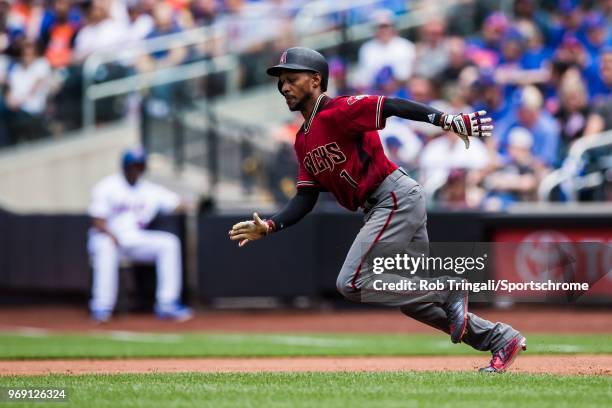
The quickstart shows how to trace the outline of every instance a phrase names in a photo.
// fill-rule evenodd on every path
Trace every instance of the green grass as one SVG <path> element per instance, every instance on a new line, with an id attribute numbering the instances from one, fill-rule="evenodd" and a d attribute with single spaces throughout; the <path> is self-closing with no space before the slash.
<path id="1" fill-rule="evenodd" d="M 446 335 L 340 334 L 204 334 L 200 333 L 178 334 L 119 332 L 102 332 L 90 334 L 53 334 L 34 332 L 30 333 L 0 333 L 0 359 L 87 358 L 166 357 L 279 356 L 351 356 L 466 355 L 480 353 L 464 345 L 453 345 Z M 612 335 L 549 335 L 527 335 L 530 354 L 589 354 L 593 353 L 612 354 Z"/>
<path id="2" fill-rule="evenodd" d="M 386 407 L 450 407 L 454 408 L 495 407 L 523 408 L 532 407 L 606 407 L 612 400 L 612 377 L 590 376 L 518 375 L 514 374 L 486 375 L 475 373 L 276 373 L 254 374 L 136 374 L 68 376 L 62 375 L 18 377 L 0 377 L 0 387 L 68 387 L 69 403 L 52 403 L 53 407 L 181 407 L 186 406 L 209 407 Z M 49 404 L 23 403 L 0 405 L 4 407 L 41 407 Z"/>

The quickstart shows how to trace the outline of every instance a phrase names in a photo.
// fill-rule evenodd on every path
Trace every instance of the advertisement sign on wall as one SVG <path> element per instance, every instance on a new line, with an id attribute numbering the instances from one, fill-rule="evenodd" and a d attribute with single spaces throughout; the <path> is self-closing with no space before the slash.
<path id="1" fill-rule="evenodd" d="M 540 291 L 527 290 L 513 293 L 513 297 L 525 299 L 564 297 L 569 301 L 583 300 L 587 298 L 608 299 L 612 298 L 612 230 L 588 228 L 556 228 L 552 229 L 514 228 L 498 229 L 493 235 L 495 255 L 494 279 L 506 279 L 512 282 L 579 282 L 588 283 L 588 291 L 550 292 L 544 294 Z"/>

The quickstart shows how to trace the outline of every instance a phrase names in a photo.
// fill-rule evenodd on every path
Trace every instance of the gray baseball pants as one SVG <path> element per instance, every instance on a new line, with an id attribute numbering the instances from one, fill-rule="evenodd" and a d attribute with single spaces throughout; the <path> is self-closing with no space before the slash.
<path id="1" fill-rule="evenodd" d="M 400 293 L 383 293 L 375 289 L 374 281 L 382 276 L 374 273 L 368 262 L 364 262 L 366 256 L 377 244 L 392 243 L 411 243 L 408 247 L 420 249 L 427 246 L 428 238 L 426 227 L 426 203 L 422 187 L 402 170 L 398 169 L 388 176 L 370 197 L 366 209 L 365 223 L 357 235 L 348 253 L 337 279 L 337 289 L 343 296 L 352 301 L 398 307 L 404 314 L 439 330 L 450 333 L 447 316 L 442 306 L 450 292 L 446 290 L 416 291 L 404 291 Z M 505 323 L 494 323 L 469 312 L 468 328 L 462 341 L 481 351 L 496 351 L 519 333 Z M 390 282 L 405 280 L 405 276 L 384 273 L 384 282 Z M 450 277 L 435 279 L 446 284 Z"/>

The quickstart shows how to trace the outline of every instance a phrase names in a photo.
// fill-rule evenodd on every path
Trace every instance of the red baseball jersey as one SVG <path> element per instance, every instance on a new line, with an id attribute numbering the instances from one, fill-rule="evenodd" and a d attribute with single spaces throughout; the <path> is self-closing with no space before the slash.
<path id="1" fill-rule="evenodd" d="M 331 192 L 342 206 L 353 211 L 357 210 L 390 173 L 398 168 L 385 155 L 377 130 L 385 127 L 385 118 L 381 115 L 385 96 L 372 96 L 368 95 L 329 97 L 321 95 L 317 101 L 311 117 L 305 122 L 296 135 L 295 148 L 299 164 L 297 188 L 319 188 Z"/>

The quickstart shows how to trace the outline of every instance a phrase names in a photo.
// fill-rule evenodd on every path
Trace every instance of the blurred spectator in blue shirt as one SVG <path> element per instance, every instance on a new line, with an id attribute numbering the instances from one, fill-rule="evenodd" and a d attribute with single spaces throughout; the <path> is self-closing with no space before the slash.
<path id="1" fill-rule="evenodd" d="M 157 69 L 170 67 L 178 65 L 184 62 L 188 55 L 187 47 L 182 46 L 175 46 L 170 49 L 166 49 L 153 52 L 148 55 L 143 55 L 138 62 L 138 69 L 142 72 L 150 72 Z M 150 93 L 155 98 L 148 100 L 148 108 L 150 113 L 158 117 L 162 117 L 168 114 L 172 102 L 177 102 L 175 97 L 179 90 L 184 88 L 184 84 L 180 83 L 170 83 L 152 87 Z M 147 37 L 149 39 L 171 34 L 179 33 L 181 30 L 175 21 L 173 9 L 166 3 L 161 2 L 156 4 L 153 10 L 154 28 Z"/>
<path id="2" fill-rule="evenodd" d="M 526 49 L 526 42 L 524 37 L 517 27 L 511 26 L 506 32 L 502 38 L 500 45 L 501 53 L 501 57 L 500 64 L 514 63 L 518 63 Z"/>
<path id="3" fill-rule="evenodd" d="M 556 50 L 554 54 L 550 69 L 550 79 L 543 87 L 545 94 L 546 104 L 547 111 L 554 112 L 559 109 L 559 99 L 558 90 L 562 79 L 567 70 L 574 68 L 579 70 L 582 74 L 588 77 L 592 65 L 590 56 L 584 47 L 575 36 L 567 34 L 560 46 Z"/>
<path id="4" fill-rule="evenodd" d="M 607 45 L 612 45 L 612 36 L 608 23 L 603 15 L 597 11 L 593 11 L 587 15 L 585 19 L 586 37 L 586 41 L 585 45 L 587 50 L 595 60 L 602 49 Z"/>
<path id="5" fill-rule="evenodd" d="M 374 78 L 373 84 L 367 91 L 370 93 L 406 98 L 406 93 L 404 87 L 401 86 L 401 82 L 396 79 L 392 67 L 387 65 L 381 68 Z"/>
<path id="6" fill-rule="evenodd" d="M 40 37 L 48 36 L 53 26 L 57 24 L 57 19 L 61 20 L 62 23 L 67 22 L 77 29 L 83 22 L 83 18 L 81 10 L 72 0 L 54 0 L 51 6 L 45 9 L 42 16 L 40 30 Z"/>
<path id="7" fill-rule="evenodd" d="M 483 23 L 482 32 L 482 38 L 480 38 L 470 41 L 468 48 L 468 54 L 473 62 L 481 68 L 493 68 L 497 66 L 502 59 L 501 50 L 502 41 L 510 26 L 508 18 L 502 12 L 495 12 L 488 16 Z"/>
<path id="8" fill-rule="evenodd" d="M 598 63 L 594 63 L 587 69 L 585 73 L 588 83 L 590 96 L 595 102 L 599 99 L 608 97 L 612 92 L 612 82 L 606 78 L 608 67 L 612 58 L 612 46 L 610 47 L 605 47 L 601 52 L 599 56 Z"/>
<path id="9" fill-rule="evenodd" d="M 173 47 L 170 49 L 166 49 L 155 51 L 148 55 L 143 56 L 138 63 L 138 67 L 140 71 L 147 72 L 158 68 L 162 68 L 176 65 L 184 61 L 187 55 L 187 50 L 183 47 Z M 173 9 L 166 3 L 161 2 L 156 4 L 153 10 L 154 27 L 145 38 L 150 39 L 171 34 L 179 33 L 181 29 L 175 21 Z"/>
<path id="10" fill-rule="evenodd" d="M 480 73 L 479 79 L 472 83 L 472 93 L 474 96 L 474 111 L 478 111 L 483 110 L 487 111 L 487 115 L 493 119 L 493 123 L 497 126 L 509 118 L 514 108 L 510 96 L 506 94 L 504 88 L 494 80 L 492 71 L 485 71 Z M 497 144 L 495 138 L 486 138 L 485 142 L 492 158 L 496 158 Z"/>
<path id="11" fill-rule="evenodd" d="M 483 71 L 480 76 L 473 84 L 474 93 L 477 98 L 474 107 L 475 111 L 486 110 L 488 115 L 492 118 L 494 123 L 499 123 L 509 116 L 513 107 L 510 98 L 506 96 L 503 87 L 495 81 L 492 72 Z"/>
<path id="12" fill-rule="evenodd" d="M 526 47 L 526 43 L 524 37 L 515 27 L 508 29 L 502 40 L 501 47 L 502 53 L 500 63 L 495 71 L 495 81 L 504 86 L 506 94 L 511 94 L 515 91 L 518 84 L 529 84 L 524 82 L 525 78 L 521 64 L 521 59 Z"/>
<path id="13" fill-rule="evenodd" d="M 584 13 L 579 0 L 559 0 L 557 8 L 559 18 L 558 20 L 554 19 L 557 24 L 552 25 L 548 33 L 547 41 L 549 46 L 554 48 L 558 47 L 566 36 L 570 35 L 575 36 L 583 42 L 585 38 Z"/>
<path id="14" fill-rule="evenodd" d="M 176 22 L 173 10 L 168 4 L 161 2 L 154 7 L 153 12 L 154 26 L 150 33 L 144 38 L 149 39 L 177 33 L 182 31 L 180 26 Z M 180 50 L 180 55 L 170 55 L 174 51 L 163 49 L 165 50 L 156 51 L 151 54 L 151 58 L 157 61 L 158 64 L 164 64 L 164 59 L 169 59 L 165 63 L 171 65 L 178 63 L 185 57 L 185 51 L 182 47 Z"/>
<path id="15" fill-rule="evenodd" d="M 531 22 L 525 21 L 518 23 L 517 27 L 525 41 L 525 47 L 521 56 L 520 65 L 523 70 L 529 70 L 530 82 L 533 83 L 542 82 L 549 79 L 549 67 L 553 52 L 544 45 L 542 34 L 536 25 Z"/>
<path id="16" fill-rule="evenodd" d="M 601 88 L 602 92 L 595 99 L 593 105 L 593 109 L 587 121 L 586 128 L 584 132 L 586 136 L 594 136 L 606 130 L 612 129 L 612 47 L 602 50 L 600 65 L 600 72 Z"/>
<path id="17" fill-rule="evenodd" d="M 563 39 L 556 51 L 554 55 L 555 60 L 566 64 L 575 66 L 582 70 L 586 69 L 591 63 L 591 58 L 585 47 L 574 34 L 567 34 Z"/>
<path id="18" fill-rule="evenodd" d="M 508 30 L 504 38 L 502 45 L 502 59 L 501 63 L 495 72 L 495 81 L 505 86 L 506 95 L 512 95 L 519 86 L 542 84 L 548 81 L 550 77 L 549 67 L 545 60 L 551 55 L 542 47 L 537 28 L 531 23 L 527 22 L 523 22 L 518 25 Z"/>
<path id="19" fill-rule="evenodd" d="M 555 167 L 558 163 L 559 136 L 560 132 L 559 126 L 553 117 L 543 109 L 543 99 L 541 94 L 537 88 L 533 86 L 527 86 L 518 92 L 519 99 L 518 108 L 515 113 L 511 114 L 508 119 L 499 125 L 494 134 L 499 137 L 498 144 L 499 151 L 503 156 L 507 156 L 508 152 L 508 138 L 512 129 L 516 127 L 522 127 L 530 131 L 534 139 L 533 145 L 531 150 L 537 161 L 543 166 L 549 168 Z"/>

